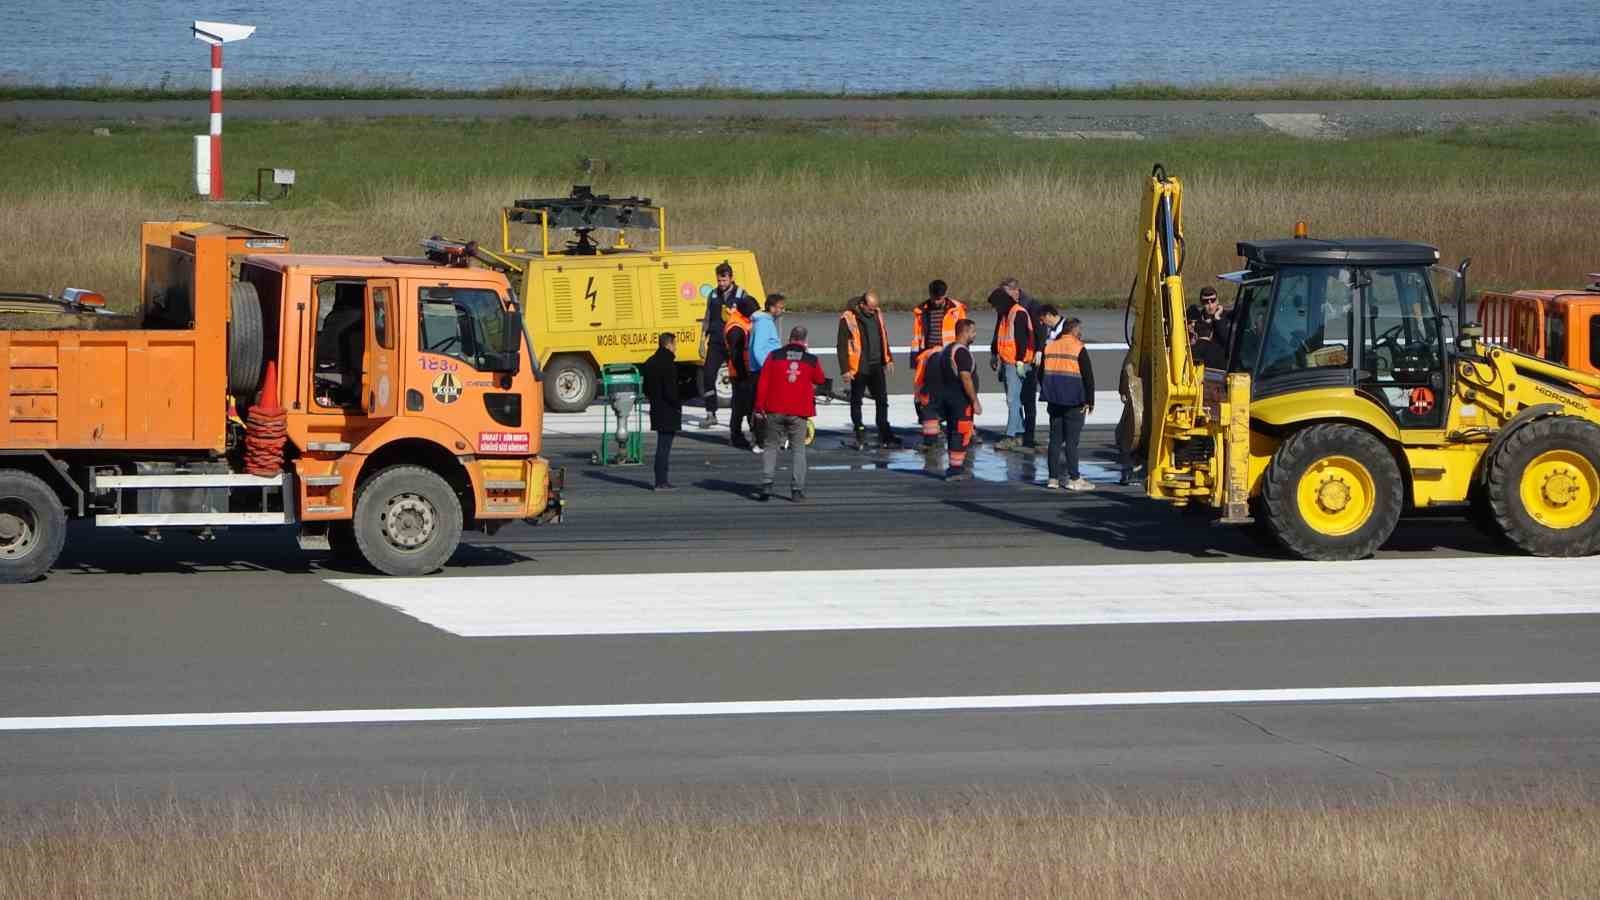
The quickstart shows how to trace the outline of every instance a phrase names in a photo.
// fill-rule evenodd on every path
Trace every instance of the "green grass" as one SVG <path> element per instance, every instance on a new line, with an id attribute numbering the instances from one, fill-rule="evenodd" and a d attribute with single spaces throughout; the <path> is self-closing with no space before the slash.
<path id="1" fill-rule="evenodd" d="M 953 90 L 919 89 L 875 91 L 760 90 L 712 84 L 682 87 L 577 82 L 552 85 L 513 83 L 477 89 L 438 89 L 400 82 L 306 83 L 245 82 L 227 87 L 231 99 L 289 100 L 478 99 L 563 100 L 742 99 L 1018 99 L 1041 100 L 1350 100 L 1549 98 L 1585 99 L 1600 97 L 1600 73 L 1576 72 L 1530 78 L 1490 78 L 1389 84 L 1321 79 L 1265 82 L 1173 84 L 1139 82 L 1101 87 L 1078 87 L 1063 85 L 1024 85 Z M 206 88 L 159 85 L 52 85 L 13 83 L 0 85 L 0 101 L 29 100 L 67 100 L 105 102 L 197 99 L 206 96 Z"/>
<path id="2" fill-rule="evenodd" d="M 596 183 L 597 190 L 631 194 L 640 186 L 802 175 L 824 178 L 848 175 L 873 182 L 927 186 L 1020 171 L 1078 178 L 1125 178 L 1161 161 L 1175 174 L 1226 173 L 1240 177 L 1341 184 L 1356 194 L 1398 186 L 1492 179 L 1593 187 L 1600 182 L 1600 127 L 1578 121 L 1315 143 L 1272 135 L 1172 138 L 1134 142 L 1017 139 L 975 124 L 908 123 L 873 131 L 834 123 L 630 124 L 602 121 L 395 119 L 345 122 L 232 122 L 226 134 L 227 194 L 236 198 L 253 189 L 256 166 L 294 167 L 299 180 L 287 205 L 361 205 L 377 193 L 397 188 L 443 190 L 481 179 Z M 83 127 L 0 124 L 0 145 L 8 164 L 0 169 L 0 198 L 51 186 L 88 185 L 138 189 L 154 198 L 186 199 L 194 126 L 113 127 L 110 137 L 94 137 Z M 970 222 L 974 229 L 1005 227 L 998 222 Z"/>

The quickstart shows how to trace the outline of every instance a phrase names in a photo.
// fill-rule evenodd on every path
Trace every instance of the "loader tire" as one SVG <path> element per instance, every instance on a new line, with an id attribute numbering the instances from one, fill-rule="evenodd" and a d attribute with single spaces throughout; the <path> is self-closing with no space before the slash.
<path id="1" fill-rule="evenodd" d="M 1354 560 L 1370 556 L 1392 535 L 1403 505 L 1403 483 L 1399 468 L 1388 448 L 1374 435 L 1359 427 L 1341 424 L 1319 424 L 1297 431 L 1280 445 L 1264 474 L 1261 505 L 1269 532 L 1284 549 L 1301 558 L 1311 560 Z"/>
<path id="2" fill-rule="evenodd" d="M 353 521 L 354 538 L 363 558 L 382 574 L 400 576 L 416 576 L 431 573 L 442 567 L 458 548 L 464 524 L 461 502 L 452 488 L 440 475 L 424 467 L 400 465 L 386 468 L 362 484 L 358 491 Z"/>
<path id="3" fill-rule="evenodd" d="M 0 470 L 0 584 L 14 584 L 30 582 L 42 577 L 55 563 L 63 550 L 67 526 L 66 514 L 58 496 L 46 483 L 33 474 L 17 470 Z"/>
<path id="4" fill-rule="evenodd" d="M 230 294 L 231 317 L 228 330 L 228 389 L 231 394 L 245 399 L 247 403 L 254 401 L 261 381 L 265 350 L 263 315 L 256 287 L 247 282 L 233 282 Z"/>
<path id="5" fill-rule="evenodd" d="M 1536 556 L 1568 557 L 1590 555 L 1600 548 L 1600 427 L 1574 416 L 1554 416 L 1527 423 L 1510 436 L 1497 451 L 1488 473 L 1488 499 L 1494 518 L 1506 537 L 1521 550 Z"/>

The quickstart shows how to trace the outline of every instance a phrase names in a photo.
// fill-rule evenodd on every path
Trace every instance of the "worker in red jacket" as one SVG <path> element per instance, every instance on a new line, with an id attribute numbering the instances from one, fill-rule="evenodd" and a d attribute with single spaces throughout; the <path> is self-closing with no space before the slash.
<path id="1" fill-rule="evenodd" d="M 779 450 L 784 438 L 788 439 L 792 454 L 792 477 L 791 500 L 803 503 L 806 477 L 806 439 L 809 421 L 816 415 L 815 388 L 826 380 L 819 359 L 807 349 L 807 328 L 797 325 L 791 330 L 787 344 L 769 354 L 760 371 L 754 410 L 765 417 L 764 473 L 759 498 L 765 500 L 772 496 Z"/>

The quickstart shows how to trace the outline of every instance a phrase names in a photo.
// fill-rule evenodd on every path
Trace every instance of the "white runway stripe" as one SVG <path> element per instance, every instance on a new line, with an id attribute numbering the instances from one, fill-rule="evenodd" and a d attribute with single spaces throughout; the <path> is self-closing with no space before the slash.
<path id="1" fill-rule="evenodd" d="M 328 582 L 451 633 L 469 637 L 1113 625 L 1124 624 L 1600 614 L 1600 591 L 1580 586 L 1600 584 L 1600 559 L 1445 558 L 1368 560 L 1352 562 L 1244 562 L 1133 565 L 717 573 L 714 584 L 742 586 L 739 591 L 712 590 L 702 573 L 337 579 Z"/>
<path id="2" fill-rule="evenodd" d="M 0 718 L 0 731 L 300 725 L 425 723 L 429 722 L 563 720 L 705 716 L 731 716 L 1085 708 L 1141 706 L 1168 706 L 1375 701 L 1589 696 L 1600 694 L 1600 682 L 1526 683 L 1180 691 L 797 700 L 652 703 L 625 704 L 278 711 L 217 713 L 17 717 Z"/>
<path id="3" fill-rule="evenodd" d="M 543 434 L 548 435 L 579 436 L 602 434 L 604 412 L 598 403 L 582 412 L 569 414 L 548 413 L 545 417 Z M 822 432 L 848 432 L 851 427 L 849 402 L 835 401 L 827 404 L 819 403 L 815 426 Z M 1122 405 L 1116 391 L 1097 391 L 1094 411 L 1085 419 L 1088 425 L 1115 425 L 1121 417 Z M 985 411 L 974 420 L 979 428 L 1004 430 L 1007 414 L 1004 394 L 985 394 L 979 395 Z M 889 413 L 891 423 L 904 431 L 914 431 L 918 428 L 912 397 L 908 393 L 890 396 Z M 697 408 L 685 408 L 685 426 L 691 428 L 702 418 L 703 410 Z M 723 402 L 721 434 L 727 434 L 727 402 Z M 873 402 L 867 399 L 864 413 L 868 422 L 874 414 Z M 1040 415 L 1043 431 L 1048 431 L 1048 420 L 1041 403 Z"/>

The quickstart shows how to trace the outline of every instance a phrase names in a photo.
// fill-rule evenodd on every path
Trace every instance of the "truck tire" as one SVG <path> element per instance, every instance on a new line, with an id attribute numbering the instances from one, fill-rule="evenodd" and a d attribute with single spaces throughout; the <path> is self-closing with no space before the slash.
<path id="1" fill-rule="evenodd" d="M 18 470 L 0 470 L 0 584 L 27 583 L 42 577 L 57 561 L 64 546 L 67 524 L 66 514 L 58 496 L 46 483 L 31 473 Z"/>
<path id="2" fill-rule="evenodd" d="M 1488 500 L 1495 520 L 1506 537 L 1524 552 L 1539 556 L 1567 557 L 1589 555 L 1600 549 L 1600 427 L 1572 416 L 1555 416 L 1533 421 L 1519 428 L 1502 444 L 1491 463 L 1488 478 Z"/>
<path id="3" fill-rule="evenodd" d="M 253 401 L 260 386 L 265 353 L 263 315 L 256 288 L 248 282 L 233 282 L 230 294 L 231 316 L 228 332 L 228 389 L 231 394 Z"/>
<path id="4" fill-rule="evenodd" d="M 1350 424 L 1319 424 L 1297 431 L 1280 445 L 1264 474 L 1261 506 L 1269 531 L 1282 547 L 1299 558 L 1314 560 L 1351 560 L 1369 557 L 1392 535 L 1403 505 L 1403 484 L 1399 468 L 1387 447 L 1372 433 Z"/>
<path id="5" fill-rule="evenodd" d="M 546 408 L 555 412 L 579 412 L 585 410 L 594 400 L 598 392 L 599 380 L 597 372 L 584 357 L 568 354 L 554 358 L 546 369 L 544 379 Z"/>
<path id="6" fill-rule="evenodd" d="M 437 571 L 452 556 L 458 547 L 464 524 L 461 503 L 455 492 L 443 478 L 432 470 L 417 466 L 400 465 L 386 468 L 362 484 L 357 494 L 353 523 L 354 537 L 362 557 L 382 574 L 400 576 L 417 576 Z"/>

